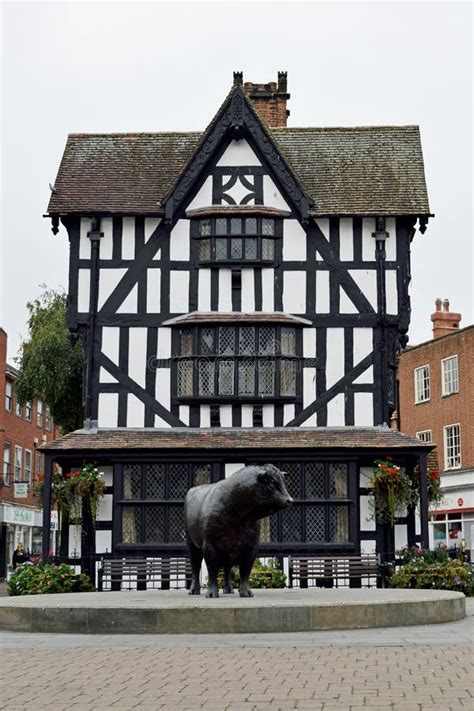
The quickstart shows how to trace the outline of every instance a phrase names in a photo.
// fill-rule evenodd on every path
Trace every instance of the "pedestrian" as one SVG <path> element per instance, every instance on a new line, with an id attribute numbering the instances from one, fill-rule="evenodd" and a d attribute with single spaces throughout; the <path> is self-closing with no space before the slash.
<path id="1" fill-rule="evenodd" d="M 28 557 L 25 551 L 23 543 L 19 543 L 16 548 L 13 554 L 12 561 L 12 565 L 13 571 L 20 565 L 28 560 Z"/>

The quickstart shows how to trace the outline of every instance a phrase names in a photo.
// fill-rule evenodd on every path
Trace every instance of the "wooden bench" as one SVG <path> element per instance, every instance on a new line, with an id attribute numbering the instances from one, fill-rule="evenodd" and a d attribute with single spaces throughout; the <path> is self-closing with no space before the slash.
<path id="1" fill-rule="evenodd" d="M 126 590 L 144 590 L 152 588 L 163 590 L 189 588 L 191 583 L 191 567 L 189 561 L 185 558 L 102 558 L 98 573 L 98 591 L 109 590 L 113 591 Z"/>
<path id="2" fill-rule="evenodd" d="M 289 588 L 295 587 L 295 583 L 298 583 L 300 588 L 314 587 L 361 587 L 364 580 L 364 587 L 376 587 L 379 581 L 382 585 L 384 581 L 378 556 L 374 555 L 344 556 L 289 556 Z"/>

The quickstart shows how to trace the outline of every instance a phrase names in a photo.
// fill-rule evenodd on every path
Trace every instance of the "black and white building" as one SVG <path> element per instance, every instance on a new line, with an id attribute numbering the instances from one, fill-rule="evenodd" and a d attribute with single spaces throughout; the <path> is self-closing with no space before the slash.
<path id="1" fill-rule="evenodd" d="M 231 91 L 204 133 L 72 134 L 68 139 L 48 209 L 55 233 L 63 225 L 70 243 L 68 323 L 71 333 L 83 341 L 86 353 L 84 396 L 86 419 L 84 427 L 44 448 L 50 468 L 57 461 L 64 471 L 97 460 L 107 476 L 107 492 L 99 509 L 94 543 L 96 552 L 156 556 L 184 552 L 182 502 L 188 486 L 227 477 L 246 463 L 269 461 L 286 470 L 289 489 L 297 504 L 263 524 L 262 553 L 283 555 L 292 551 L 382 552 L 427 538 L 427 504 L 422 490 L 421 519 L 410 511 L 391 531 L 375 524 L 368 512 L 368 479 L 376 457 L 390 453 L 404 466 L 420 463 L 423 483 L 429 445 L 387 429 L 396 404 L 395 355 L 406 342 L 410 316 L 410 245 L 417 229 L 423 233 L 430 215 L 418 127 L 286 128 L 286 75 L 267 85 L 244 84 L 238 72 Z M 284 118 L 267 123 L 268 107 L 284 103 Z M 71 526 L 69 550 L 81 543 Z"/>

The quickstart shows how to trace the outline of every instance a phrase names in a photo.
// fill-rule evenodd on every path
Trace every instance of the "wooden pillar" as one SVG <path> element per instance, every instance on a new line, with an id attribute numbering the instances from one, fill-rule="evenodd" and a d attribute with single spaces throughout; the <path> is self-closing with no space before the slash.
<path id="1" fill-rule="evenodd" d="M 421 538 L 421 546 L 428 548 L 429 546 L 428 506 L 427 468 L 427 455 L 425 452 L 419 455 L 420 484 L 420 516 Z"/>
<path id="2" fill-rule="evenodd" d="M 45 464 L 43 486 L 43 520 L 42 543 L 42 550 L 45 554 L 49 553 L 50 547 L 51 512 L 52 486 L 53 455 L 46 453 L 45 456 Z"/>

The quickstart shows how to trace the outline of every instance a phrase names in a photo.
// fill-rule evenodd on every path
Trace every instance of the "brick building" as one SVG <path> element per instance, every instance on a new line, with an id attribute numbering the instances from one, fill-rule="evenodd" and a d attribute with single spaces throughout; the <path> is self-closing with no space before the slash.
<path id="1" fill-rule="evenodd" d="M 430 316 L 433 323 L 433 339 L 404 351 L 399 360 L 398 370 L 399 390 L 399 427 L 402 432 L 418 436 L 422 441 L 435 443 L 437 447 L 444 500 L 437 510 L 430 512 L 430 544 L 445 543 L 450 547 L 459 546 L 463 537 L 471 551 L 474 546 L 474 432 L 472 421 L 472 413 L 474 409 L 474 325 L 460 329 L 461 314 L 450 312 L 449 300 L 436 299 L 436 311 Z"/>
<path id="2" fill-rule="evenodd" d="M 41 550 L 42 511 L 40 500 L 33 494 L 38 472 L 44 473 L 44 457 L 37 448 L 51 440 L 59 433 L 55 427 L 48 407 L 41 400 L 35 400 L 20 407 L 15 395 L 15 381 L 19 372 L 7 362 L 7 334 L 0 327 L 0 391 L 2 395 L 0 406 L 0 448 L 3 454 L 3 464 L 0 479 L 0 579 L 5 577 L 15 548 L 18 543 L 23 543 L 26 549 L 32 552 Z"/>

